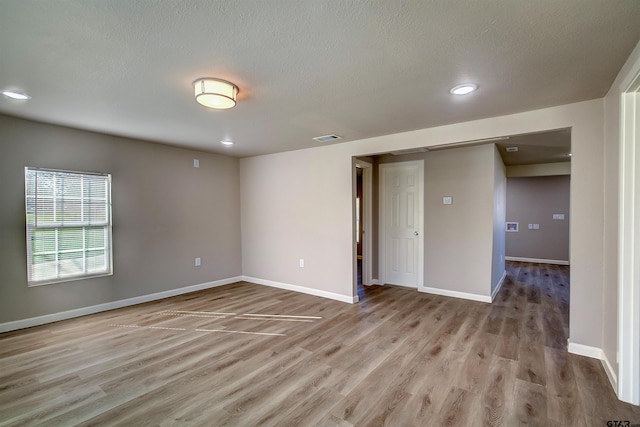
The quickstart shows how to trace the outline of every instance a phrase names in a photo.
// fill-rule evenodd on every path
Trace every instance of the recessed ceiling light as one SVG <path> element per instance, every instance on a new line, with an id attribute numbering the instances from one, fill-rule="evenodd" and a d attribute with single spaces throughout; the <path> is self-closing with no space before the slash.
<path id="1" fill-rule="evenodd" d="M 467 84 L 463 84 L 455 86 L 454 87 L 450 89 L 450 93 L 456 95 L 465 95 L 470 93 L 473 92 L 478 89 L 478 85 L 473 83 L 469 83 Z"/>
<path id="2" fill-rule="evenodd" d="M 331 135 L 325 135 L 311 138 L 319 142 L 327 142 L 343 138 L 339 136 L 334 134 L 329 134 Z"/>
<path id="3" fill-rule="evenodd" d="M 230 146 L 234 145 L 234 142 L 226 140 L 224 140 L 220 141 L 221 144 L 226 146 Z"/>
<path id="4" fill-rule="evenodd" d="M 22 100 L 26 100 L 31 99 L 31 96 L 19 92 L 8 90 L 3 90 L 1 93 L 5 96 L 11 98 L 11 99 Z"/>

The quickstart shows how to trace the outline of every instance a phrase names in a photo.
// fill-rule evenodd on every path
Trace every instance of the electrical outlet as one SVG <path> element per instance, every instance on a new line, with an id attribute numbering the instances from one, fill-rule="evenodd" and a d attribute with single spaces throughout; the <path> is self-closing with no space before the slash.
<path id="1" fill-rule="evenodd" d="M 450 196 L 447 196 L 443 197 L 443 204 L 446 205 L 451 205 L 452 203 L 452 197 Z"/>
<path id="2" fill-rule="evenodd" d="M 196 257 L 195 260 L 195 265 L 196 267 L 201 266 L 201 259 L 200 257 Z"/>

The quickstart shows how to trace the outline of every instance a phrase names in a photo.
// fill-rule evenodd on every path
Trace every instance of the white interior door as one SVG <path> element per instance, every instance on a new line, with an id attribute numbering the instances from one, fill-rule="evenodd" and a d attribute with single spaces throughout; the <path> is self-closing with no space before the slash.
<path id="1" fill-rule="evenodd" d="M 380 278 L 382 284 L 392 284 L 417 288 L 423 284 L 423 250 L 424 246 L 422 237 L 423 211 L 423 191 L 424 161 L 411 161 L 380 165 L 380 226 Z"/>

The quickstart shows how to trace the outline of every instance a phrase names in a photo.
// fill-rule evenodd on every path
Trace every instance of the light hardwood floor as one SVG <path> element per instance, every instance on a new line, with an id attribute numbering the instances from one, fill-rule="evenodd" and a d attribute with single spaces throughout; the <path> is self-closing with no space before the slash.
<path id="1" fill-rule="evenodd" d="M 396 287 L 366 287 L 363 300 L 356 305 L 245 283 L 235 284 L 154 302 L 0 335 L 0 425 L 122 425 L 249 426 L 253 425 L 316 426 L 544 425 L 606 426 L 606 420 L 625 420 L 640 424 L 640 409 L 617 401 L 599 361 L 567 354 L 569 280 L 567 267 L 508 263 L 508 278 L 493 305 L 426 294 Z"/>

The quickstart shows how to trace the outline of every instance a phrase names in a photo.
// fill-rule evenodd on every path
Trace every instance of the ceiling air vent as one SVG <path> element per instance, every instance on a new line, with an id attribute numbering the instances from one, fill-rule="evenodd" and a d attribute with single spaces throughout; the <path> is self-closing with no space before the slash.
<path id="1" fill-rule="evenodd" d="M 328 135 L 320 136 L 312 138 L 312 139 L 317 141 L 320 142 L 328 142 L 336 140 L 341 138 L 340 136 L 331 134 L 332 135 Z"/>
<path id="2" fill-rule="evenodd" d="M 505 148 L 506 152 L 516 152 L 518 151 L 518 147 L 507 147 Z"/>

